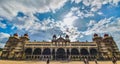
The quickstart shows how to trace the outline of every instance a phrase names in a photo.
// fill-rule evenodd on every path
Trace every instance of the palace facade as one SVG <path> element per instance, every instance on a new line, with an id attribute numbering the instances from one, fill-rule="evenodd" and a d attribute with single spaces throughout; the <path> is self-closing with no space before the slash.
<path id="1" fill-rule="evenodd" d="M 9 37 L 8 41 L 6 43 L 6 45 L 5 45 L 1 55 L 1 58 L 6 59 L 21 59 L 38 60 L 44 60 L 49 58 L 51 60 L 81 60 L 85 58 L 88 58 L 90 60 L 94 60 L 95 58 L 103 60 L 106 59 L 112 59 L 110 58 L 115 57 L 119 59 L 120 57 L 120 53 L 118 48 L 114 40 L 113 41 L 113 37 L 108 35 L 109 34 L 104 34 L 104 36 L 102 37 L 97 34 L 94 34 L 93 37 L 93 42 L 81 42 L 79 41 L 71 42 L 68 35 L 64 36 L 66 37 L 60 37 L 62 36 L 57 37 L 56 35 L 53 35 L 51 42 L 44 41 L 40 42 L 34 41 L 35 42 L 31 42 L 30 43 L 28 34 L 23 34 L 25 35 L 21 37 L 20 38 L 16 32 L 14 35 Z"/>

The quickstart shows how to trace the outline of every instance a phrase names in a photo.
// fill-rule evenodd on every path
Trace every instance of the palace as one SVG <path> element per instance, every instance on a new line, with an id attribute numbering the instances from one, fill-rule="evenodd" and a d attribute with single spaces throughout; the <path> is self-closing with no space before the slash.
<path id="1" fill-rule="evenodd" d="M 6 45 L 5 45 L 1 55 L 2 60 L 3 59 L 20 59 L 37 60 L 44 60 L 49 58 L 51 60 L 81 60 L 85 58 L 88 58 L 90 60 L 94 60 L 96 58 L 101 60 L 110 59 L 114 57 L 118 58 L 119 60 L 120 56 L 120 53 L 118 48 L 114 40 L 113 41 L 113 37 L 108 35 L 109 34 L 104 34 L 104 36 L 102 37 L 97 34 L 94 34 L 92 40 L 94 41 L 92 42 L 78 42 L 80 41 L 71 42 L 68 35 L 65 35 L 65 37 L 60 37 L 62 36 L 57 37 L 56 35 L 53 35 L 51 39 L 51 42 L 44 41 L 40 42 L 34 41 L 35 42 L 30 42 L 29 40 L 29 36 L 28 34 L 24 34 L 24 36 L 19 37 L 17 33 L 13 34 L 15 35 L 9 37 L 8 41 L 6 43 Z"/>

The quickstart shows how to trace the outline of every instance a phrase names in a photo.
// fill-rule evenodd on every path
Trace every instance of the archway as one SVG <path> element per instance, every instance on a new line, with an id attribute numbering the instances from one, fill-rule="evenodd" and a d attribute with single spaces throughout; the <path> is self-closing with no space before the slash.
<path id="1" fill-rule="evenodd" d="M 40 55 L 41 53 L 41 49 L 40 48 L 36 48 L 33 53 L 33 55 Z"/>
<path id="2" fill-rule="evenodd" d="M 88 50 L 83 48 L 84 49 L 81 49 L 80 53 L 81 51 L 81 55 L 89 55 L 89 54 Z"/>
<path id="3" fill-rule="evenodd" d="M 79 55 L 79 53 L 78 49 L 74 48 L 72 49 L 71 50 L 71 55 Z"/>
<path id="4" fill-rule="evenodd" d="M 90 55 L 97 55 L 97 50 L 93 48 L 91 49 L 90 50 Z"/>
<path id="5" fill-rule="evenodd" d="M 44 49 L 42 54 L 45 55 L 51 55 L 51 52 L 49 48 L 46 48 Z"/>
<path id="6" fill-rule="evenodd" d="M 57 48 L 56 57 L 57 60 L 62 60 L 66 59 L 66 54 L 64 49 L 63 48 L 59 48 L 58 50 Z"/>
<path id="7" fill-rule="evenodd" d="M 27 48 L 25 51 L 26 56 L 27 55 L 31 55 L 32 53 L 32 48 Z"/>

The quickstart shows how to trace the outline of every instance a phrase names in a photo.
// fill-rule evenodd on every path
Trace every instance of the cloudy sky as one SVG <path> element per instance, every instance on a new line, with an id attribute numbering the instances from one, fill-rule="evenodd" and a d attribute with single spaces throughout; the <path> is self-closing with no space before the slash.
<path id="1" fill-rule="evenodd" d="M 71 42 L 72 41 L 77 41 L 75 40 L 83 41 L 87 41 L 85 40 L 92 41 L 93 33 L 98 33 L 99 35 L 103 37 L 104 34 L 107 33 L 113 37 L 119 48 L 120 50 L 120 0 L 0 0 L 0 47 L 3 47 L 5 43 L 9 36 L 15 34 L 13 33 L 18 33 L 20 37 L 21 36 L 25 33 L 28 33 L 31 40 L 32 41 L 36 40 L 39 41 L 44 41 L 42 40 L 50 41 L 53 34 L 57 34 L 57 36 L 66 34 L 70 35 Z"/>

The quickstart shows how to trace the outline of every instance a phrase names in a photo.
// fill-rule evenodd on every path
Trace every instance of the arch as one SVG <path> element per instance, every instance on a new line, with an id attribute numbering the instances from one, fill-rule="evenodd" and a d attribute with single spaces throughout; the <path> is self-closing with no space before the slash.
<path id="1" fill-rule="evenodd" d="M 50 48 L 46 48 L 44 49 L 42 54 L 45 55 L 51 55 L 51 53 Z"/>
<path id="2" fill-rule="evenodd" d="M 71 55 L 79 55 L 79 52 L 77 48 L 72 48 L 71 51 Z"/>
<path id="3" fill-rule="evenodd" d="M 32 53 L 32 48 L 26 48 L 25 51 L 26 56 L 27 55 L 31 55 Z"/>
<path id="4" fill-rule="evenodd" d="M 80 50 L 82 56 L 83 55 L 89 55 L 89 53 L 87 49 L 84 48 Z"/>
<path id="5" fill-rule="evenodd" d="M 58 48 L 56 54 L 56 58 L 59 59 L 65 59 L 65 50 L 62 48 Z"/>
<path id="6" fill-rule="evenodd" d="M 40 55 L 41 53 L 41 49 L 40 48 L 36 48 L 33 53 L 35 55 Z"/>
<path id="7" fill-rule="evenodd" d="M 90 54 L 93 55 L 97 55 L 97 50 L 93 48 L 91 49 L 90 50 Z"/>

